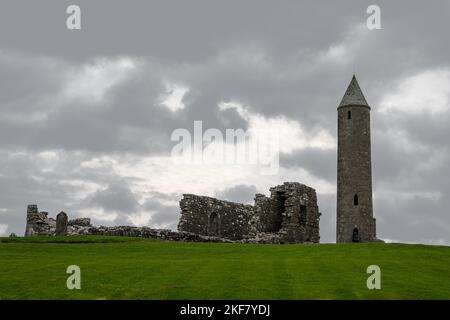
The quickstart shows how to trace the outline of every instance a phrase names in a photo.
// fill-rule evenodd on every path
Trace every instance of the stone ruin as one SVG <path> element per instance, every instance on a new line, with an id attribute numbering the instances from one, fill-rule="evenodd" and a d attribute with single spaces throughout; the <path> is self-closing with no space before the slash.
<path id="1" fill-rule="evenodd" d="M 38 212 L 37 205 L 29 205 L 27 212 L 27 222 L 25 236 L 107 235 L 112 236 L 130 236 L 182 241 L 214 242 L 255 243 L 318 243 L 320 239 L 319 230 L 320 213 L 317 204 L 317 199 L 315 190 L 303 184 L 285 182 L 284 184 L 271 188 L 269 198 L 261 194 L 255 194 L 255 205 L 246 205 L 193 194 L 184 194 L 180 201 L 181 215 L 178 226 L 178 232 L 166 229 L 154 229 L 146 227 L 118 226 L 111 227 L 99 226 L 92 226 L 89 218 L 80 218 L 69 220 L 66 212 L 60 212 L 57 216 L 56 220 L 48 217 L 48 212 Z"/>
<path id="2" fill-rule="evenodd" d="M 56 224 L 56 228 L 55 232 L 57 236 L 62 236 L 67 235 L 67 231 L 68 219 L 67 214 L 63 212 L 61 212 L 57 215 Z"/>
<path id="3" fill-rule="evenodd" d="M 26 237 L 33 236 L 68 236 L 83 235 L 124 236 L 135 237 L 154 238 L 166 240 L 206 242 L 233 242 L 233 241 L 216 237 L 212 237 L 199 235 L 188 232 L 178 232 L 167 229 L 153 229 L 148 227 L 116 226 L 109 227 L 105 226 L 92 226 L 89 218 L 80 218 L 69 220 L 67 215 L 64 211 L 58 214 L 56 220 L 48 217 L 48 212 L 39 212 L 37 205 L 28 205 L 27 214 L 27 222 L 25 234 Z"/>
<path id="4" fill-rule="evenodd" d="M 44 236 L 53 235 L 56 229 L 56 220 L 52 218 L 48 218 L 48 212 L 39 212 L 37 205 L 28 205 L 27 214 L 27 222 L 26 227 L 25 236 L 31 236 L 40 235 Z"/>
<path id="5" fill-rule="evenodd" d="M 27 220 L 25 236 L 47 236 L 60 235 L 58 236 L 88 234 L 91 227 L 90 218 L 85 218 L 70 220 L 65 212 L 60 212 L 57 216 L 56 220 L 48 217 L 48 212 L 39 212 L 37 205 L 28 205 L 27 212 Z"/>
<path id="6" fill-rule="evenodd" d="M 185 231 L 206 236 L 220 237 L 236 241 L 254 242 L 289 243 L 300 243 L 307 242 L 318 243 L 320 239 L 319 230 L 319 221 L 320 217 L 315 190 L 303 184 L 286 182 L 282 185 L 277 186 L 270 189 L 270 198 L 256 193 L 254 206 L 235 203 L 208 197 L 185 194 L 180 202 L 181 216 L 178 226 L 178 231 Z"/>

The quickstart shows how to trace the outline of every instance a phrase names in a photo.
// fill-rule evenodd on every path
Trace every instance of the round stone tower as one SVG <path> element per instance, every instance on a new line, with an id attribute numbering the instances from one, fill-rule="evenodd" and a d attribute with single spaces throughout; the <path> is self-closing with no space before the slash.
<path id="1" fill-rule="evenodd" d="M 338 147 L 337 180 L 337 235 L 336 242 L 363 242 L 376 240 L 376 228 L 373 216 L 372 191 L 371 158 L 370 108 L 354 75 L 338 108 Z"/>

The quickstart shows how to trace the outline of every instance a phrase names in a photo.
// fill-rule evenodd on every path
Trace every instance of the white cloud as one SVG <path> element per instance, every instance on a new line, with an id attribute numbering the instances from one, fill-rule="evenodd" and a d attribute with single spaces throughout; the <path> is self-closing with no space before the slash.
<path id="1" fill-rule="evenodd" d="M 104 58 L 98 59 L 94 64 L 86 64 L 82 66 L 78 66 L 74 67 L 68 72 L 66 85 L 63 90 L 65 97 L 81 99 L 88 102 L 101 102 L 109 89 L 122 82 L 128 79 L 132 71 L 136 70 L 136 61 L 128 57 L 124 57 L 117 59 L 110 59 Z"/>
<path id="2" fill-rule="evenodd" d="M 302 168 L 288 169 L 281 167 L 277 175 L 261 175 L 257 165 L 251 165 L 181 164 L 175 165 L 170 157 L 133 157 L 129 156 L 117 159 L 114 169 L 117 174 L 129 180 L 132 191 L 138 194 L 150 194 L 156 191 L 168 194 L 194 193 L 212 196 L 219 189 L 227 189 L 240 184 L 249 184 L 257 186 L 259 192 L 267 193 L 270 187 L 286 181 L 300 181 L 315 187 L 323 193 L 335 193 L 335 186 L 327 181 L 319 179 Z"/>
<path id="3" fill-rule="evenodd" d="M 278 136 L 279 140 L 278 145 L 273 147 L 280 147 L 279 151 L 283 153 L 290 153 L 297 150 L 301 150 L 307 148 L 315 148 L 325 150 L 336 149 L 336 141 L 327 131 L 321 128 L 307 132 L 299 121 L 292 120 L 284 116 L 268 117 L 255 113 L 251 112 L 249 107 L 243 106 L 241 103 L 233 102 L 221 102 L 218 106 L 220 110 L 235 109 L 241 117 L 248 122 L 249 131 L 259 132 L 266 131 L 272 132 Z"/>
<path id="4" fill-rule="evenodd" d="M 8 225 L 6 224 L 0 224 L 0 236 L 5 236 L 8 229 Z"/>
<path id="5" fill-rule="evenodd" d="M 39 167 L 42 172 L 50 172 L 55 170 L 57 166 L 60 159 L 59 154 L 57 151 L 51 150 L 47 150 L 49 151 L 45 151 L 37 153 L 35 159 L 37 167 Z"/>
<path id="6" fill-rule="evenodd" d="M 348 46 L 344 43 L 338 43 L 340 44 L 335 44 L 330 46 L 327 50 L 323 52 L 319 55 L 319 59 L 323 61 L 335 62 L 344 63 L 348 62 L 350 53 L 347 51 L 349 50 Z"/>
<path id="7" fill-rule="evenodd" d="M 135 226 L 148 226 L 151 219 L 151 216 L 156 213 L 153 211 L 144 211 L 146 212 L 141 211 L 140 212 L 132 214 L 127 215 L 129 221 Z"/>
<path id="8" fill-rule="evenodd" d="M 396 111 L 411 114 L 427 113 L 434 114 L 442 114 L 450 109 L 450 70 L 446 69 L 435 69 L 421 72 L 412 76 L 401 79 L 397 84 L 394 90 L 385 94 L 381 99 L 380 108 L 380 112 L 385 113 L 392 111 Z"/>
<path id="9" fill-rule="evenodd" d="M 334 43 L 325 49 L 319 52 L 315 56 L 315 62 L 318 67 L 328 66 L 330 65 L 342 67 L 351 63 L 360 52 L 362 48 L 366 47 L 370 37 L 370 30 L 367 29 L 365 25 L 361 24 L 352 25 L 342 41 Z"/>
<path id="10" fill-rule="evenodd" d="M 114 164 L 114 160 L 110 158 L 106 157 L 103 157 L 99 158 L 95 157 L 95 158 L 90 159 L 82 162 L 80 165 L 81 168 L 93 169 L 97 169 L 101 168 L 110 167 Z"/>
<path id="11" fill-rule="evenodd" d="M 107 185 L 94 182 L 86 180 L 74 179 L 63 179 L 58 181 L 58 184 L 64 187 L 71 187 L 71 201 L 75 201 L 84 200 L 90 195 L 107 188 Z"/>
<path id="12" fill-rule="evenodd" d="M 112 222 L 117 219 L 118 215 L 119 216 L 117 212 L 110 211 L 106 212 L 103 208 L 95 207 L 97 208 L 89 208 L 78 210 L 82 217 L 94 218 L 101 221 L 108 222 Z"/>
<path id="13" fill-rule="evenodd" d="M 164 106 L 173 112 L 184 109 L 185 105 L 183 102 L 184 95 L 189 92 L 189 89 L 185 86 L 173 83 L 166 83 L 166 92 L 160 96 L 159 101 L 160 99 L 160 104 Z"/>

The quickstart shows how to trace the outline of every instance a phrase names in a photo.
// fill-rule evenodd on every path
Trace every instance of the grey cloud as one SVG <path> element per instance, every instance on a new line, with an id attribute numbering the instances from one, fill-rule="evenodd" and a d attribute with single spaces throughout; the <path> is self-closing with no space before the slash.
<path id="1" fill-rule="evenodd" d="M 89 201 L 90 205 L 104 208 L 106 210 L 118 211 L 124 213 L 134 213 L 138 206 L 138 202 L 136 196 L 132 192 L 128 186 L 123 181 L 119 182 L 119 181 L 110 184 L 107 189 L 99 191 L 92 195 Z"/>
<path id="2" fill-rule="evenodd" d="M 321 194 L 320 190 L 316 190 L 317 193 L 319 210 L 322 214 L 320 218 L 320 234 L 321 238 L 320 241 L 325 243 L 334 242 L 336 241 L 336 214 L 335 216 L 336 208 L 336 199 L 335 195 L 325 194 Z"/>
<path id="3" fill-rule="evenodd" d="M 323 150 L 316 148 L 306 148 L 299 151 L 296 151 L 290 154 L 280 153 L 280 166 L 287 168 L 295 168 L 302 167 L 316 177 L 322 179 L 329 181 L 336 181 L 336 150 L 332 149 Z"/>
<path id="4" fill-rule="evenodd" d="M 153 211 L 155 212 L 151 217 L 150 223 L 164 228 L 175 230 L 177 229 L 177 225 L 180 214 L 180 208 L 176 205 L 166 205 L 162 204 L 159 200 L 153 199 L 146 202 L 144 206 L 145 210 Z"/>
<path id="5" fill-rule="evenodd" d="M 237 101 L 249 107 L 252 111 L 268 117 L 283 116 L 300 122 L 305 130 L 325 129 L 333 137 L 336 133 L 336 109 L 352 74 L 356 73 L 363 91 L 372 109 L 374 191 L 376 195 L 374 204 L 380 236 L 405 241 L 444 241 L 449 244 L 449 186 L 447 177 L 450 173 L 448 138 L 449 134 L 448 111 L 437 117 L 415 113 L 378 113 L 383 95 L 395 89 L 400 80 L 426 70 L 449 68 L 447 35 L 449 26 L 450 3 L 436 0 L 432 5 L 419 1 L 380 1 L 383 30 L 365 31 L 366 9 L 370 1 L 341 1 L 338 6 L 325 2 L 310 1 L 278 3 L 271 1 L 221 2 L 199 1 L 136 1 L 131 4 L 120 1 L 79 1 L 83 14 L 83 30 L 73 33 L 64 28 L 65 9 L 72 2 L 28 1 L 3 1 L 0 16 L 0 155 L 0 207 L 8 210 L 0 215 L 0 223 L 10 225 L 9 232 L 22 233 L 26 204 L 36 202 L 50 212 L 66 209 L 76 215 L 93 205 L 121 212 L 115 223 L 127 223 L 125 212 L 141 209 L 125 181 L 106 168 L 79 168 L 81 162 L 97 156 L 128 153 L 148 156 L 166 154 L 171 150 L 170 133 L 177 128 L 192 129 L 194 120 L 203 120 L 205 128 L 247 128 L 247 123 L 233 110 L 219 111 L 216 104 L 222 101 Z M 113 60 L 126 55 L 138 61 L 136 72 L 128 80 L 114 86 L 101 102 L 94 104 L 82 99 L 54 99 L 67 80 L 67 72 L 95 62 L 98 56 Z M 281 153 L 280 164 L 285 169 L 303 168 L 318 178 L 335 183 L 335 152 L 308 148 L 289 155 Z M 178 207 L 163 205 L 164 201 L 179 201 L 179 195 L 154 194 L 145 209 L 156 212 L 150 223 L 175 227 Z M 191 90 L 184 96 L 185 109 L 173 112 L 157 104 L 166 80 L 185 85 Z M 334 241 L 335 197 L 317 190 L 321 212 L 322 241 Z M 11 156 L 21 150 L 32 157 L 44 150 L 55 150 L 71 156 L 60 161 L 56 169 L 43 172 L 43 164 L 32 159 Z M 74 179 L 109 187 L 106 191 L 93 192 L 85 203 L 75 198 L 77 187 L 58 183 L 64 179 Z M 217 195 L 234 201 L 251 202 L 257 186 L 238 185 Z M 388 129 L 402 130 L 413 146 L 413 150 L 406 150 Z M 438 154 L 443 158 L 425 171 L 422 164 Z M 330 48 L 336 49 L 337 57 L 323 58 Z M 439 198 L 426 198 L 419 194 L 440 194 Z"/>
<path id="6" fill-rule="evenodd" d="M 252 204 L 254 203 L 254 197 L 257 192 L 257 188 L 253 185 L 237 185 L 233 187 L 216 193 L 217 197 L 230 201 L 241 203 Z"/>

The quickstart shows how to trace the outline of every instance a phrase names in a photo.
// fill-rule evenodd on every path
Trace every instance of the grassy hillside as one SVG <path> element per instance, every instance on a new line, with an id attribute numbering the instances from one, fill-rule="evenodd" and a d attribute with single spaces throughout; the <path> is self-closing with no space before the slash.
<path id="1" fill-rule="evenodd" d="M 0 238 L 0 299 L 450 299 L 450 247 L 394 244 L 354 244 L 282 245 L 219 244 L 174 242 L 135 238 L 113 237 L 90 237 L 39 238 Z M 67 290 L 66 285 L 66 267 L 73 264 L 81 266 L 81 290 Z M 366 286 L 366 267 L 373 264 L 381 266 L 381 290 L 368 290 Z"/>

